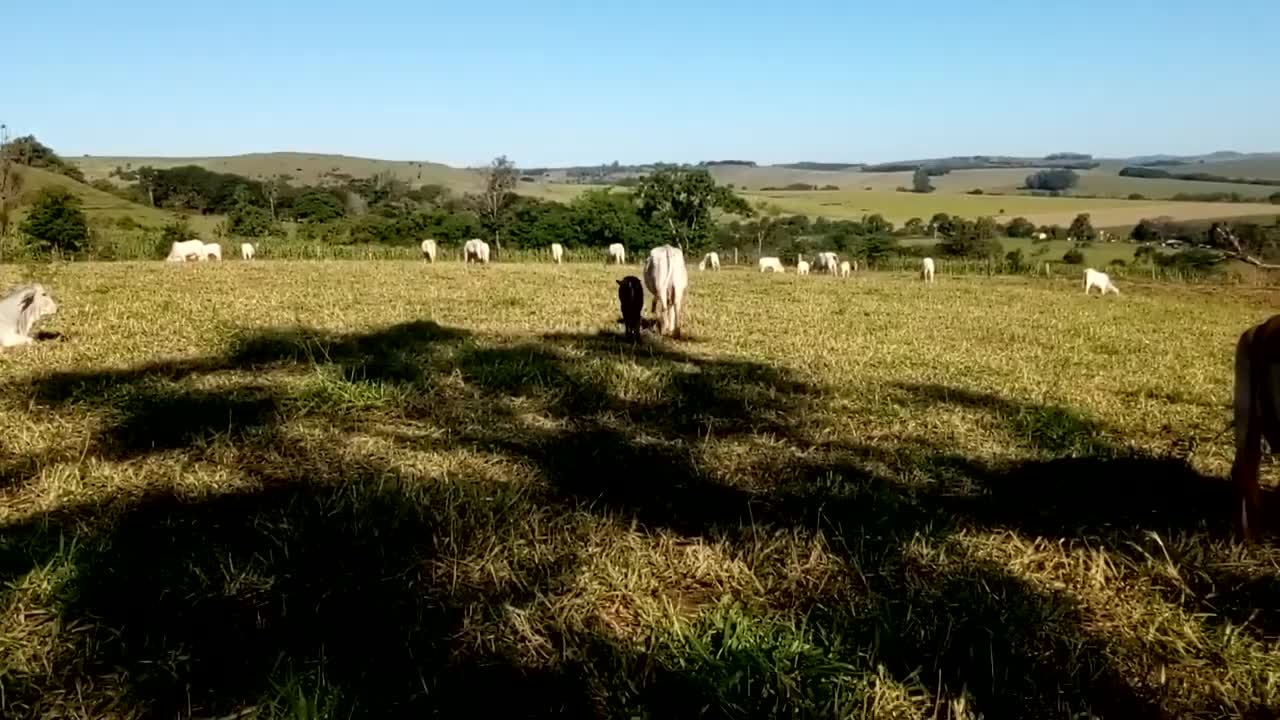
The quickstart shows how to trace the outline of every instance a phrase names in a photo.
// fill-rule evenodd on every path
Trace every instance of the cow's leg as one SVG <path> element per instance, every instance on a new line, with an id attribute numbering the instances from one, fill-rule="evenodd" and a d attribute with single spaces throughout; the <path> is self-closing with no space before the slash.
<path id="1" fill-rule="evenodd" d="M 1261 502 L 1258 480 L 1261 458 L 1262 420 L 1266 415 L 1253 406 L 1256 398 L 1272 404 L 1274 400 L 1264 397 L 1270 393 L 1269 388 L 1253 388 L 1252 360 L 1249 356 L 1254 333 L 1251 329 L 1243 335 L 1238 343 L 1235 361 L 1234 414 L 1236 452 L 1231 472 L 1231 476 L 1239 504 L 1239 513 L 1236 519 L 1236 528 L 1245 539 L 1252 539 L 1255 533 Z"/>

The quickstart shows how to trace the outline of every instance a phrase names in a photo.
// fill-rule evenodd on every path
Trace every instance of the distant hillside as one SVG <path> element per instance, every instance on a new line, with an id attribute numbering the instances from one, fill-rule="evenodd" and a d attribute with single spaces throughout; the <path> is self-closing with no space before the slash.
<path id="1" fill-rule="evenodd" d="M 118 219 L 127 215 L 140 223 L 159 226 L 166 224 L 175 218 L 174 214 L 158 208 L 151 208 L 137 204 L 74 180 L 66 176 L 37 168 L 23 167 L 21 171 L 23 178 L 23 193 L 19 213 L 43 187 L 59 186 L 67 189 L 82 201 L 83 207 L 90 219 Z"/>
<path id="2" fill-rule="evenodd" d="M 173 158 L 86 156 L 69 160 L 81 169 L 88 180 L 111 179 L 110 174 L 117 166 L 127 170 L 146 166 L 165 168 L 194 165 L 216 172 L 232 173 L 256 179 L 267 179 L 279 176 L 288 176 L 292 184 L 318 185 L 335 176 L 369 177 L 382 172 L 390 172 L 399 179 L 414 185 L 440 184 L 460 192 L 478 191 L 483 185 L 483 175 L 477 170 L 456 168 L 433 162 L 383 160 L 336 155 L 277 152 L 218 157 L 179 157 Z"/>
<path id="3" fill-rule="evenodd" d="M 773 166 L 775 167 L 798 170 L 828 171 L 838 171 L 854 169 L 862 167 L 862 163 L 845 163 L 823 162 L 803 161 L 801 162 L 781 164 Z"/>
<path id="4" fill-rule="evenodd" d="M 1086 153 L 1056 153 L 1042 157 L 989 156 L 985 155 L 932 158 L 865 165 L 861 168 L 865 172 L 893 172 L 913 170 L 918 167 L 945 170 L 966 170 L 1012 168 L 1057 168 L 1090 169 L 1098 166 L 1099 162 Z"/>

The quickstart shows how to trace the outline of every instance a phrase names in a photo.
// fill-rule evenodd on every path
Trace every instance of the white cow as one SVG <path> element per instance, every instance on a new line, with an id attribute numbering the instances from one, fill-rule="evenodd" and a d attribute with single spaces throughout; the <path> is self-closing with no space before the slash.
<path id="1" fill-rule="evenodd" d="M 421 242 L 420 247 L 423 258 L 431 263 L 435 262 L 438 252 L 438 246 L 436 240 L 432 239 L 426 239 Z"/>
<path id="2" fill-rule="evenodd" d="M 1041 232 L 1037 232 L 1034 237 L 1038 240 L 1043 241 L 1048 239 L 1047 233 Z"/>
<path id="3" fill-rule="evenodd" d="M 927 257 L 921 261 L 921 279 L 926 282 L 933 282 L 934 280 L 935 266 L 934 259 Z"/>
<path id="4" fill-rule="evenodd" d="M 688 283 L 687 270 L 682 251 L 678 248 L 668 244 L 652 249 L 644 265 L 643 274 L 645 285 L 654 296 L 651 311 L 659 318 L 661 332 L 676 338 L 680 338 L 680 324 Z"/>
<path id="5" fill-rule="evenodd" d="M 837 274 L 839 267 L 839 262 L 837 254 L 833 252 L 820 252 L 817 257 L 814 266 L 818 271 L 825 271 L 833 275 Z"/>
<path id="6" fill-rule="evenodd" d="M 852 270 L 851 265 L 849 261 L 842 261 L 839 265 L 839 277 L 846 278 L 850 276 Z"/>
<path id="7" fill-rule="evenodd" d="M 708 266 L 713 270 L 720 270 L 720 260 L 718 255 L 719 254 L 713 251 L 706 254 L 699 265 L 699 270 L 705 270 Z"/>
<path id="8" fill-rule="evenodd" d="M 184 262 L 191 259 L 200 260 L 205 260 L 204 248 L 204 244 L 201 240 L 195 239 L 194 240 L 182 241 L 172 243 L 170 252 L 166 258 L 167 262 Z"/>
<path id="9" fill-rule="evenodd" d="M 625 264 L 625 249 L 623 245 L 619 243 L 613 243 L 607 247 L 606 264 L 610 263 L 621 264 Z"/>
<path id="10" fill-rule="evenodd" d="M 466 242 L 464 246 L 464 263 L 477 262 L 483 264 L 488 264 L 490 257 L 490 248 L 488 244 L 482 240 L 478 239 L 471 239 Z"/>
<path id="11" fill-rule="evenodd" d="M 759 272 L 763 273 L 767 271 L 772 272 L 785 273 L 785 269 L 781 261 L 778 257 L 761 257 L 758 261 Z"/>
<path id="12" fill-rule="evenodd" d="M 797 270 L 797 275 L 808 275 L 810 270 L 810 264 L 804 260 L 802 255 L 798 255 Z"/>
<path id="13" fill-rule="evenodd" d="M 553 243 L 550 247 L 552 259 L 554 263 L 559 264 L 563 263 L 564 247 L 559 243 Z"/>
<path id="14" fill-rule="evenodd" d="M 255 255 L 255 248 L 253 244 L 245 242 L 241 244 L 240 248 L 243 261 L 244 260 L 252 260 Z"/>
<path id="15" fill-rule="evenodd" d="M 204 243 L 202 249 L 204 259 L 215 259 L 220 261 L 222 258 L 221 247 L 219 243 Z"/>
<path id="16" fill-rule="evenodd" d="M 39 282 L 18 287 L 0 301 L 0 347 L 11 347 L 33 343 L 31 331 L 35 324 L 45 317 L 56 314 L 58 306 L 44 287 Z"/>
<path id="17" fill-rule="evenodd" d="M 1085 293 L 1087 296 L 1092 288 L 1098 288 L 1103 295 L 1112 292 L 1118 295 L 1121 293 L 1106 273 L 1098 271 L 1092 268 L 1085 269 Z"/>

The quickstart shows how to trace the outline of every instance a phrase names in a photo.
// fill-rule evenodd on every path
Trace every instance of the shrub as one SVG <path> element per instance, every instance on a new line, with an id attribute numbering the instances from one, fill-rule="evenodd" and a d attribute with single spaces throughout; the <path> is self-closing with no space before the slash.
<path id="1" fill-rule="evenodd" d="M 1132 200 L 1146 200 L 1145 196 L 1139 193 L 1130 193 L 1127 197 L 1127 199 Z"/>
<path id="2" fill-rule="evenodd" d="M 1079 265 L 1084 263 L 1084 256 L 1082 252 L 1076 248 L 1072 248 L 1065 253 L 1062 259 L 1063 262 L 1070 265 Z"/>
<path id="3" fill-rule="evenodd" d="M 1011 272 L 1020 272 L 1026 269 L 1026 264 L 1024 256 L 1020 248 L 1007 253 L 1005 256 L 1005 262 Z"/>

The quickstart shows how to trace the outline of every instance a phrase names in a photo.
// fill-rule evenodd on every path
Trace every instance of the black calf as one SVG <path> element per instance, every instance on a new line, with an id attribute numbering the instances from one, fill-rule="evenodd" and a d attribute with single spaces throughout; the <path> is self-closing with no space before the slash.
<path id="1" fill-rule="evenodd" d="M 628 276 L 618 281 L 618 294 L 624 323 L 626 327 L 626 336 L 629 340 L 636 341 L 640 339 L 641 316 L 644 302 L 644 290 L 639 278 L 632 276 Z"/>

